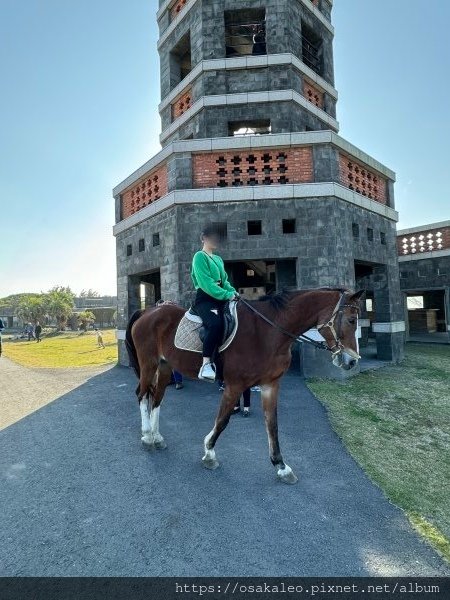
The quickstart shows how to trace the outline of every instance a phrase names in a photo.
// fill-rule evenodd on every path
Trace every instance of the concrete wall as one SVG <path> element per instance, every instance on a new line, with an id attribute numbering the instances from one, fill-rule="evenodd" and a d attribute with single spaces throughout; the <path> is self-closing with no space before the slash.
<path id="1" fill-rule="evenodd" d="M 449 255 L 438 256 L 430 258 L 411 260 L 406 260 L 401 257 L 399 265 L 401 288 L 402 290 L 427 289 L 450 287 L 450 252 Z"/>

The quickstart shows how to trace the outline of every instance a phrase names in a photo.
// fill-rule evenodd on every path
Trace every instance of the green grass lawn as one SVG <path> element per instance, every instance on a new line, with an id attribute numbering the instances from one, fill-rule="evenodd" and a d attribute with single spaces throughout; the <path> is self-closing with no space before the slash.
<path id="1" fill-rule="evenodd" d="M 92 331 L 86 333 L 74 332 L 63 332 L 43 337 L 42 342 L 19 340 L 15 341 L 4 336 L 3 345 L 3 355 L 24 366 L 31 367 L 61 368 L 98 366 L 117 362 L 117 344 L 115 336 L 115 330 L 102 330 L 103 339 L 106 349 L 98 349 L 96 333 Z"/>
<path id="2" fill-rule="evenodd" d="M 405 511 L 414 527 L 424 535 L 445 558 L 450 560 L 450 346 L 410 345 L 406 349 L 406 359 L 402 364 L 367 372 L 343 382 L 316 379 L 308 382 L 309 387 L 327 408 L 332 425 L 351 453 L 373 481 L 381 487 L 390 500 Z"/>

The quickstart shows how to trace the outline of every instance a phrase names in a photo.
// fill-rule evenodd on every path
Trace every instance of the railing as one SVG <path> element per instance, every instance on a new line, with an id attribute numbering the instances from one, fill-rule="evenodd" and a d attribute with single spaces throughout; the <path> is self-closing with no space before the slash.
<path id="1" fill-rule="evenodd" d="M 267 53 L 266 42 L 266 28 L 265 21 L 261 22 L 255 23 L 227 24 L 225 36 L 226 52 L 227 57 L 238 55 L 264 55 Z"/>
<path id="2" fill-rule="evenodd" d="M 310 40 L 303 35 L 302 38 L 302 56 L 303 62 L 315 72 L 318 74 L 321 74 L 321 67 L 322 69 L 321 60 L 319 54 L 320 50 L 320 46 L 311 42 Z"/>

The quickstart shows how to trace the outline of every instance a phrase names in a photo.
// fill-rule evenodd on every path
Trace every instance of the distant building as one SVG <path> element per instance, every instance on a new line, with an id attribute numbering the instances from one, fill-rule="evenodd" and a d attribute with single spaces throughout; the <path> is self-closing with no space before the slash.
<path id="1" fill-rule="evenodd" d="M 399 258 L 400 281 L 401 289 L 405 295 L 406 340 L 450 341 L 450 221 L 442 221 L 398 231 L 397 243 Z"/>
<path id="2" fill-rule="evenodd" d="M 0 306 L 0 317 L 4 323 L 5 327 L 10 329 L 20 327 L 22 323 L 19 318 L 15 316 L 13 307 L 9 306 Z"/>
<path id="3" fill-rule="evenodd" d="M 112 308 L 117 309 L 117 296 L 100 296 L 98 297 L 75 297 L 74 300 L 75 309 L 78 311 L 86 310 L 90 310 L 93 308 Z"/>
<path id="4" fill-rule="evenodd" d="M 84 311 L 91 311 L 95 316 L 95 324 L 101 327 L 108 326 L 112 326 L 116 324 L 117 308 L 117 296 L 100 296 L 98 297 L 74 297 L 74 303 L 75 307 L 74 312 L 77 313 Z"/>

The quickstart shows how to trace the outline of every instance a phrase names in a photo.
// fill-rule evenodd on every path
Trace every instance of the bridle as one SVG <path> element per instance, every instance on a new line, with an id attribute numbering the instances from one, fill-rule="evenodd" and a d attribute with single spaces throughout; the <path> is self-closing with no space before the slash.
<path id="1" fill-rule="evenodd" d="M 337 329 L 340 331 L 341 327 L 343 313 L 346 308 L 356 309 L 358 316 L 361 308 L 355 304 L 349 304 L 345 302 L 345 292 L 342 292 L 338 302 L 329 320 L 322 324 L 317 326 L 317 331 L 319 332 L 325 328 L 329 329 L 333 337 L 335 344 L 331 348 L 327 346 L 327 349 L 332 352 L 333 357 L 334 356 L 345 350 L 343 345 L 338 334 Z M 347 349 L 346 351 L 352 355 L 353 350 Z M 355 354 L 354 358 L 359 358 L 359 356 Z M 334 326 L 337 319 L 337 327 Z"/>
<path id="2" fill-rule="evenodd" d="M 242 298 L 238 300 L 267 323 L 295 341 L 302 342 L 312 345 L 319 349 L 325 350 L 331 352 L 333 357 L 344 351 L 350 354 L 354 354 L 353 358 L 360 358 L 357 354 L 350 350 L 345 348 L 340 339 L 340 332 L 343 313 L 346 308 L 351 308 L 356 310 L 359 315 L 360 308 L 358 304 L 347 304 L 345 292 L 341 292 L 339 300 L 334 309 L 329 319 L 317 327 L 318 332 L 326 328 L 330 330 L 334 340 L 335 344 L 331 347 L 325 342 L 315 340 L 303 334 L 297 336 L 291 333 L 264 315 L 248 302 Z"/>

